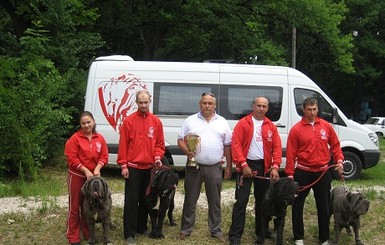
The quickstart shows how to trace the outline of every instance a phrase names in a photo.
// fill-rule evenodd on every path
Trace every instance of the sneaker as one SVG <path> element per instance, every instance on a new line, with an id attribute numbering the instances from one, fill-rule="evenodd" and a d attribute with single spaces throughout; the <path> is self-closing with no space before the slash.
<path id="1" fill-rule="evenodd" d="M 324 241 L 326 242 L 321 243 L 321 245 L 330 245 L 329 241 Z"/>
<path id="2" fill-rule="evenodd" d="M 303 240 L 295 240 L 295 245 L 304 245 L 304 244 Z"/>
<path id="3" fill-rule="evenodd" d="M 126 244 L 129 245 L 136 245 L 136 242 L 134 238 L 132 237 L 128 237 L 126 240 Z"/>

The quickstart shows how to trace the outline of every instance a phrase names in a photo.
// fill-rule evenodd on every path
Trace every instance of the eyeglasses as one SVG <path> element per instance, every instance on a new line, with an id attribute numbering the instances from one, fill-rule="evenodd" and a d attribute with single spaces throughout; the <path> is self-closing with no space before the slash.
<path id="1" fill-rule="evenodd" d="M 213 93 L 209 92 L 203 92 L 201 96 L 202 97 L 208 95 L 215 98 L 215 95 Z"/>

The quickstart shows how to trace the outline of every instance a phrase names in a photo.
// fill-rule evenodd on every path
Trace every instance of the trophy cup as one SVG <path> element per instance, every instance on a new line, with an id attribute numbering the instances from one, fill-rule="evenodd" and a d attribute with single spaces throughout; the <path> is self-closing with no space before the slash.
<path id="1" fill-rule="evenodd" d="M 185 138 L 186 144 L 189 151 L 196 153 L 198 148 L 200 144 L 200 139 L 199 135 L 193 134 L 188 134 Z M 196 162 L 194 156 L 193 158 L 189 158 L 187 162 L 186 170 L 197 171 L 199 167 L 199 166 Z"/>

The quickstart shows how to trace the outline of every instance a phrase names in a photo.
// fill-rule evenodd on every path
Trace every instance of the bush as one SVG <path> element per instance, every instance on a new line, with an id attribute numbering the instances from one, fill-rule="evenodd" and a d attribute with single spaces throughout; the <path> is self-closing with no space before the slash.
<path id="1" fill-rule="evenodd" d="M 52 62 L 40 54 L 45 41 L 38 33 L 30 30 L 28 34 L 21 42 L 24 50 L 18 58 L 0 57 L 0 68 L 2 72 L 0 76 L 0 112 L 1 116 L 0 125 L 2 143 L 3 147 L 0 148 L 0 178 L 18 176 L 27 180 L 36 178 L 38 170 L 46 159 L 58 153 L 58 149 L 63 149 L 64 137 L 69 131 L 68 125 L 71 119 L 70 115 L 71 109 L 65 108 L 66 100 L 61 97 L 68 98 L 62 93 L 70 93 L 65 80 L 59 73 Z"/>

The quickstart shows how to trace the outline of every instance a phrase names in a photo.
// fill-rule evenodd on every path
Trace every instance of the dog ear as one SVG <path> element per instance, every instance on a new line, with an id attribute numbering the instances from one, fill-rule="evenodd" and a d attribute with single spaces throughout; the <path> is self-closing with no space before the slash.
<path id="1" fill-rule="evenodd" d="M 346 197 L 349 203 L 350 201 L 351 203 L 353 196 L 351 192 L 348 192 L 346 195 Z"/>
<path id="2" fill-rule="evenodd" d="M 89 188 L 91 180 L 89 178 L 83 185 L 81 189 L 82 194 L 85 196 L 87 196 L 88 191 L 89 193 Z"/>
<path id="3" fill-rule="evenodd" d="M 99 177 L 100 183 L 102 183 L 102 188 L 101 192 L 102 198 L 106 198 L 107 196 L 108 187 L 107 183 L 105 179 L 101 177 Z"/>

